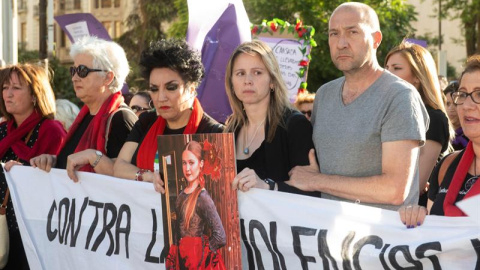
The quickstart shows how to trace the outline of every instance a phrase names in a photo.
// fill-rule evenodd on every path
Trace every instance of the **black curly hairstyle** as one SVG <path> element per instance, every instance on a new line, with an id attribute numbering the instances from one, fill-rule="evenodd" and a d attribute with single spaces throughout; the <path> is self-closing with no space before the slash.
<path id="1" fill-rule="evenodd" d="M 185 40 L 177 39 L 170 39 L 166 40 L 164 39 L 159 41 L 151 42 L 149 47 L 142 52 L 140 59 L 141 73 L 144 79 L 148 82 L 152 70 L 156 68 L 168 68 L 178 73 L 185 83 L 195 83 L 199 84 L 204 76 L 204 68 L 202 63 L 200 54 L 189 47 Z"/>

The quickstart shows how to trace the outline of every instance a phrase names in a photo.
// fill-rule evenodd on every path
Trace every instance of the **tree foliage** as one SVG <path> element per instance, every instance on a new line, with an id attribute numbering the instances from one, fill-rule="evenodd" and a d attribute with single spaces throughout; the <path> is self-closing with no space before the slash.
<path id="1" fill-rule="evenodd" d="M 243 0 L 250 22 L 254 24 L 260 24 L 264 18 L 268 20 L 276 18 L 294 23 L 298 17 L 304 24 L 313 26 L 317 32 L 314 37 L 318 46 L 312 50 L 312 60 L 309 67 L 307 82 L 309 91 L 315 91 L 324 83 L 342 75 L 333 65 L 330 58 L 327 33 L 329 16 L 338 5 L 344 2 L 343 0 L 304 0 L 300 1 L 284 0 Z M 383 31 L 383 40 L 378 53 L 380 64 L 383 64 L 384 57 L 391 48 L 399 43 L 406 37 L 415 31 L 410 23 L 416 19 L 416 14 L 413 6 L 407 4 L 402 0 L 368 0 L 363 2 L 371 6 L 377 11 Z M 188 13 L 187 0 L 152 0 L 150 1 L 170 2 L 169 6 L 163 5 L 164 9 L 174 10 L 178 15 L 167 31 L 166 37 L 185 37 L 188 24 Z M 141 34 L 138 30 L 126 34 L 129 40 L 134 37 L 133 33 Z M 132 53 L 138 54 L 144 47 L 136 47 Z M 144 30 L 151 24 L 144 24 L 144 28 L 139 28 Z M 150 16 L 158 19 L 158 15 L 148 14 Z M 126 43 L 120 40 L 125 49 Z M 139 58 L 129 56 L 130 60 Z M 139 2 L 145 2 L 148 0 L 142 0 Z M 135 16 L 132 18 L 142 18 Z M 168 17 L 169 21 L 173 17 Z M 137 21 L 136 25 L 140 25 Z M 149 37 L 154 35 L 146 35 Z"/>
<path id="2" fill-rule="evenodd" d="M 442 1 L 442 12 L 441 16 L 444 18 L 449 18 L 454 19 L 459 18 L 464 26 L 460 28 L 465 40 L 465 44 L 467 56 L 480 53 L 480 0 L 436 0 L 438 1 Z"/>
<path id="3" fill-rule="evenodd" d="M 80 106 L 81 102 L 76 96 L 74 91 L 70 73 L 68 67 L 61 65 L 59 60 L 55 57 L 51 57 L 48 62 L 50 75 L 50 78 L 53 78 L 50 83 L 51 83 L 56 99 L 66 99 Z M 39 51 L 27 51 L 24 47 L 20 47 L 18 53 L 18 63 L 26 63 L 39 64 Z"/>
<path id="4" fill-rule="evenodd" d="M 185 38 L 186 36 L 188 25 L 188 19 L 189 15 L 188 11 L 187 0 L 174 0 L 174 5 L 178 12 L 178 16 L 175 21 L 168 30 L 168 37 Z"/>
<path id="5" fill-rule="evenodd" d="M 141 78 L 138 64 L 141 52 L 153 41 L 159 40 L 167 37 L 166 30 L 168 26 L 177 16 L 177 10 L 174 4 L 174 0 L 137 0 L 136 6 L 127 19 L 126 24 L 130 30 L 124 33 L 117 41 L 125 50 L 128 58 L 131 69 L 127 82 L 130 87 L 136 87 L 142 89 L 148 86 L 146 82 Z"/>
<path id="6" fill-rule="evenodd" d="M 310 25 L 314 27 L 316 31 L 314 38 L 318 46 L 312 49 L 312 60 L 309 67 L 307 82 L 309 91 L 314 92 L 323 84 L 342 75 L 342 73 L 336 69 L 331 60 L 329 51 L 327 31 L 328 29 L 328 19 L 335 8 L 345 1 L 335 0 L 330 1 L 310 0 L 301 1 L 281 0 L 276 1 L 262 0 L 244 0 L 244 4 L 251 22 L 259 25 L 264 18 L 268 20 L 276 18 L 293 22 L 298 18 L 303 21 L 303 25 Z M 416 14 L 413 6 L 404 3 L 404 1 L 398 0 L 385 1 L 381 0 L 372 0 L 368 1 L 362 1 L 375 9 L 379 17 L 383 35 L 383 40 L 378 52 L 380 64 L 383 65 L 384 57 L 391 48 L 399 43 L 410 34 L 414 32 L 414 30 L 410 23 L 416 19 Z"/>

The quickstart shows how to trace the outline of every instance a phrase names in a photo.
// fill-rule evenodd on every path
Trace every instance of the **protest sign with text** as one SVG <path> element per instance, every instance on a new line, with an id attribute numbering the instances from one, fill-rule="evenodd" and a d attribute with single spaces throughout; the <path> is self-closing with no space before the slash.
<path id="1" fill-rule="evenodd" d="M 428 216 L 424 224 L 416 229 L 408 229 L 401 223 L 397 212 L 348 203 L 264 190 L 253 189 L 246 193 L 238 192 L 243 269 L 479 269 L 480 243 L 480 226 L 467 217 L 450 217 Z M 73 183 L 63 170 L 53 170 L 49 173 L 28 167 L 15 166 L 6 175 L 31 269 L 158 269 L 163 267 L 162 252 L 164 244 L 161 208 L 161 196 L 153 190 L 151 183 L 136 182 L 79 171 L 80 183 Z"/>

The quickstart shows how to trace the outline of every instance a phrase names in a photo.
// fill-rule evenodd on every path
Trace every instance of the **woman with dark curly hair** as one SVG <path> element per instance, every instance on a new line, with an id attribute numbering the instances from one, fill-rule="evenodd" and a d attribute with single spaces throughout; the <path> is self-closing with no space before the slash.
<path id="1" fill-rule="evenodd" d="M 164 193 L 164 184 L 158 172 L 154 172 L 154 161 L 157 150 L 157 135 L 166 134 L 222 133 L 224 127 L 204 112 L 196 96 L 196 89 L 204 75 L 204 70 L 199 53 L 190 49 L 184 40 L 169 39 L 151 43 L 149 47 L 142 52 L 140 62 L 143 77 L 149 81 L 149 92 L 156 110 L 143 113 L 133 128 L 114 165 L 114 176 L 132 180 L 153 182 L 156 191 Z"/>

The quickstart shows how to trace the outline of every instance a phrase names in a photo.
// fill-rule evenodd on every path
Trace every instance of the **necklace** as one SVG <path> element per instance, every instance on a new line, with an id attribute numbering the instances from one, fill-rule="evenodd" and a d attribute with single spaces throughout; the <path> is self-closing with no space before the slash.
<path id="1" fill-rule="evenodd" d="M 474 159 L 474 175 L 465 182 L 465 189 L 464 191 L 460 191 L 460 193 L 466 194 L 475 183 L 480 176 L 476 174 L 476 156 Z"/>
<path id="2" fill-rule="evenodd" d="M 263 124 L 265 122 L 265 118 L 256 128 L 254 134 L 248 144 L 247 145 L 248 137 L 248 128 L 245 129 L 245 147 L 243 151 L 244 154 L 247 155 L 249 154 L 249 148 L 251 144 L 255 138 L 259 129 Z"/>

